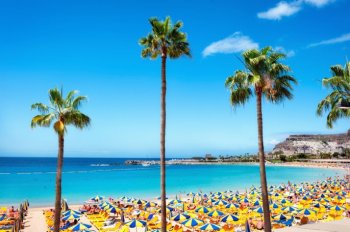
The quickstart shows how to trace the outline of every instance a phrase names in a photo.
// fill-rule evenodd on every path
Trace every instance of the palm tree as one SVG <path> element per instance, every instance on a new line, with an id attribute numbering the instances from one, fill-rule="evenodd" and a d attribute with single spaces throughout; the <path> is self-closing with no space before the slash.
<path id="1" fill-rule="evenodd" d="M 166 64 L 167 58 L 174 59 L 184 55 L 191 56 L 186 34 L 180 31 L 183 25 L 182 21 L 177 21 L 173 26 L 170 17 L 166 17 L 165 21 L 161 21 L 156 18 L 151 18 L 149 19 L 152 29 L 151 33 L 139 40 L 140 45 L 143 46 L 141 54 L 143 58 L 149 57 L 152 59 L 156 59 L 159 55 L 161 58 L 161 111 L 160 146 L 161 189 L 161 209 L 162 231 L 166 232 L 166 189 L 165 178 L 166 174 L 165 165 L 165 144 L 166 122 Z"/>
<path id="2" fill-rule="evenodd" d="M 77 91 L 73 91 L 69 92 L 65 99 L 63 97 L 63 93 L 56 88 L 49 90 L 49 97 L 50 105 L 46 105 L 42 103 L 36 103 L 31 106 L 32 110 L 37 109 L 40 114 L 33 117 L 31 123 L 31 127 L 33 128 L 37 126 L 48 127 L 53 123 L 53 127 L 58 136 L 58 146 L 59 144 L 57 164 L 56 185 L 55 213 L 54 220 L 54 232 L 59 232 L 61 211 L 61 193 L 62 171 L 64 148 L 64 138 L 68 125 L 72 125 L 80 129 L 87 127 L 90 123 L 90 118 L 86 115 L 80 112 L 79 109 L 82 103 L 86 100 L 86 96 L 76 96 Z"/>
<path id="3" fill-rule="evenodd" d="M 265 159 L 263 139 L 262 97 L 264 96 L 267 102 L 278 103 L 286 98 L 291 100 L 292 96 L 291 90 L 293 90 L 292 83 L 296 83 L 296 80 L 288 74 L 290 70 L 289 66 L 279 63 L 280 59 L 285 58 L 285 54 L 273 51 L 271 47 L 266 47 L 259 50 L 253 49 L 243 52 L 243 62 L 247 70 L 237 70 L 233 76 L 228 77 L 225 83 L 226 87 L 230 90 L 230 102 L 233 107 L 240 105 L 244 105 L 251 97 L 256 96 L 257 117 L 258 131 L 258 142 L 260 171 L 260 179 L 262 191 L 262 195 L 264 216 L 264 221 L 265 231 L 271 232 L 270 212 L 269 206 L 267 186 L 265 164 Z"/>
<path id="4" fill-rule="evenodd" d="M 322 79 L 322 84 L 327 88 L 329 88 L 333 91 L 323 99 L 318 105 L 317 110 L 317 114 L 321 116 L 325 112 L 329 111 L 327 118 L 327 126 L 332 129 L 333 125 L 339 118 L 350 117 L 350 104 L 349 106 L 350 100 L 350 62 L 347 62 L 343 68 L 341 65 L 330 66 L 330 70 L 331 68 L 332 77 Z"/>

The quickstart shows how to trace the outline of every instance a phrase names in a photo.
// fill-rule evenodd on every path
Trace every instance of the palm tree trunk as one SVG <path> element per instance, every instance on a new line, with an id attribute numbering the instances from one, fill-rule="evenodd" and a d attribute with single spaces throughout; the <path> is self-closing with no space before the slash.
<path id="1" fill-rule="evenodd" d="M 59 232 L 61 215 L 61 193 L 62 173 L 63 160 L 64 146 L 64 137 L 63 135 L 59 135 L 58 138 L 59 147 L 58 154 L 57 164 L 56 183 L 56 193 L 54 221 L 54 232 Z"/>
<path id="2" fill-rule="evenodd" d="M 260 179 L 262 191 L 262 201 L 263 205 L 264 221 L 264 226 L 265 232 L 271 232 L 270 212 L 269 205 L 267 186 L 266 174 L 265 163 L 264 147 L 263 140 L 263 128 L 262 107 L 262 94 L 261 90 L 258 89 L 256 93 L 257 99 L 257 112 L 258 134 L 258 146 L 259 152 L 260 174 Z"/>
<path id="3" fill-rule="evenodd" d="M 166 232 L 166 182 L 165 177 L 166 179 L 165 160 L 165 143 L 166 121 L 166 54 L 162 54 L 161 79 L 162 77 L 161 86 L 161 118 L 160 139 L 160 156 L 161 184 L 160 182 L 161 188 L 161 221 L 162 229 L 161 227 L 162 232 Z"/>

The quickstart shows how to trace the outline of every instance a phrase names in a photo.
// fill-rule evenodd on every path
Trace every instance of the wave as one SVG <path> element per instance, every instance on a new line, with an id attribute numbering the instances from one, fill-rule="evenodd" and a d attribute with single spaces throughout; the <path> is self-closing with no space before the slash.
<path id="1" fill-rule="evenodd" d="M 64 174 L 68 174 L 85 173 L 104 172 L 123 171 L 132 171 L 143 170 L 147 170 L 151 169 L 149 167 L 145 168 L 144 167 L 140 167 L 138 168 L 119 168 L 107 169 L 89 170 L 81 170 L 65 171 L 61 172 Z M 54 171 L 42 172 L 37 171 L 33 172 L 24 172 L 6 173 L 0 173 L 0 175 L 5 175 L 14 174 L 21 175 L 25 175 L 38 174 L 36 175 L 45 174 L 56 174 L 56 172 Z"/>
<path id="2" fill-rule="evenodd" d="M 106 166 L 110 166 L 110 164 L 90 164 L 90 166 L 99 166 L 103 167 Z"/>

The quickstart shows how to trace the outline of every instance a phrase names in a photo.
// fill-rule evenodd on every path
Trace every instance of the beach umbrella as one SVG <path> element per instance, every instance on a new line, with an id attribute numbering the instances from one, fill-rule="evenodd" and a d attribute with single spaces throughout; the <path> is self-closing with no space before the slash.
<path id="1" fill-rule="evenodd" d="M 174 205 L 176 204 L 183 203 L 183 201 L 179 200 L 173 200 L 168 203 Z"/>
<path id="2" fill-rule="evenodd" d="M 65 216 L 63 217 L 73 214 L 81 216 L 81 212 L 74 210 L 68 210 L 63 212 L 62 211 L 62 215 Z"/>
<path id="3" fill-rule="evenodd" d="M 228 204 L 224 207 L 228 209 L 237 209 L 241 207 L 237 204 Z"/>
<path id="4" fill-rule="evenodd" d="M 245 232 L 251 232 L 250 226 L 248 220 L 246 220 L 245 227 Z"/>
<path id="5" fill-rule="evenodd" d="M 201 207 L 197 209 L 196 208 L 195 212 L 200 213 L 204 213 L 205 214 L 210 212 L 209 208 L 205 207 Z"/>
<path id="6" fill-rule="evenodd" d="M 174 210 L 175 209 L 169 206 L 166 207 L 166 212 L 170 212 Z M 161 213 L 161 209 L 159 209 L 158 212 Z"/>
<path id="7" fill-rule="evenodd" d="M 260 207 L 255 209 L 252 211 L 259 213 L 259 214 L 263 214 L 263 209 L 264 208 Z"/>
<path id="8" fill-rule="evenodd" d="M 235 215 L 231 214 L 229 214 L 225 216 L 221 219 L 221 222 L 225 222 L 226 223 L 235 221 L 239 221 L 239 217 Z"/>
<path id="9" fill-rule="evenodd" d="M 126 225 L 130 228 L 141 228 L 146 226 L 147 225 L 146 221 L 133 219 L 133 220 L 130 221 L 125 224 Z"/>
<path id="10" fill-rule="evenodd" d="M 289 206 L 282 209 L 284 212 L 292 212 L 296 211 L 296 208 Z"/>
<path id="11" fill-rule="evenodd" d="M 177 214 L 176 216 L 172 217 L 172 220 L 175 221 L 182 222 L 190 218 L 190 216 L 185 214 Z"/>
<path id="12" fill-rule="evenodd" d="M 92 227 L 91 225 L 82 223 L 77 223 L 79 224 L 74 225 L 68 229 L 74 231 L 79 231 L 88 229 Z"/>
<path id="13" fill-rule="evenodd" d="M 207 231 L 217 231 L 221 230 L 221 227 L 215 224 L 208 223 L 206 224 L 205 224 L 199 228 L 200 230 Z"/>
<path id="14" fill-rule="evenodd" d="M 326 208 L 326 206 L 322 204 L 318 203 L 317 203 L 313 205 L 314 208 L 318 208 L 318 209 L 322 208 Z"/>
<path id="15" fill-rule="evenodd" d="M 106 211 L 110 213 L 114 213 L 114 214 L 118 212 L 119 210 L 120 212 L 120 209 L 113 206 L 112 206 L 110 207 L 106 210 Z"/>
<path id="16" fill-rule="evenodd" d="M 198 219 L 191 218 L 181 223 L 184 225 L 184 226 L 194 228 L 195 226 L 202 225 L 203 223 L 203 221 Z"/>
<path id="17" fill-rule="evenodd" d="M 63 216 L 62 220 L 66 221 L 71 220 L 77 219 L 80 218 L 81 215 L 73 214 L 69 214 L 71 215 Z"/>
<path id="18" fill-rule="evenodd" d="M 66 200 L 62 200 L 61 207 L 62 205 L 62 211 L 67 211 L 69 209 L 68 204 Z"/>
<path id="19" fill-rule="evenodd" d="M 146 201 L 144 201 L 140 199 L 136 199 L 132 202 L 135 204 L 139 204 L 139 205 L 144 203 Z"/>
<path id="20" fill-rule="evenodd" d="M 345 210 L 344 208 L 336 205 L 337 206 L 333 206 L 329 208 L 329 210 L 337 212 L 341 212 Z"/>
<path id="21" fill-rule="evenodd" d="M 271 208 L 276 209 L 278 209 L 280 206 L 275 203 L 274 202 L 271 206 Z"/>
<path id="22" fill-rule="evenodd" d="M 256 206 L 260 206 L 260 202 L 257 200 L 256 200 L 253 205 Z"/>
<path id="23" fill-rule="evenodd" d="M 279 214 L 273 217 L 275 219 L 273 220 L 283 221 L 287 219 L 287 218 L 288 217 L 283 214 Z"/>
<path id="24" fill-rule="evenodd" d="M 102 198 L 104 197 L 97 195 L 94 197 L 90 198 L 90 200 L 100 201 L 104 199 Z"/>
<path id="25" fill-rule="evenodd" d="M 282 199 L 281 202 L 283 204 L 287 204 L 285 203 L 290 202 L 285 199 Z"/>
<path id="26" fill-rule="evenodd" d="M 157 203 L 151 202 L 147 202 L 145 205 L 145 207 L 156 207 L 157 205 Z"/>
<path id="27" fill-rule="evenodd" d="M 316 212 L 310 209 L 301 209 L 303 210 L 298 210 L 298 213 L 302 214 L 306 216 L 310 216 L 310 215 L 315 213 Z"/>
<path id="28" fill-rule="evenodd" d="M 216 210 L 213 211 L 209 213 L 208 212 L 208 216 L 212 217 L 216 217 L 224 215 L 224 213 L 220 211 Z"/>
<path id="29" fill-rule="evenodd" d="M 227 205 L 228 203 L 227 202 L 223 200 L 220 200 L 216 202 L 213 204 L 217 206 L 220 205 Z"/>

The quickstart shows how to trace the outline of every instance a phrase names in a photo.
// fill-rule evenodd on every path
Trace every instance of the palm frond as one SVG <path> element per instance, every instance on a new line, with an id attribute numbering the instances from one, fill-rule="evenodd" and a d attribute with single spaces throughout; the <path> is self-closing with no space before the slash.
<path id="1" fill-rule="evenodd" d="M 166 17 L 166 18 L 163 22 L 156 18 L 150 18 L 149 21 L 151 25 L 152 29 L 151 33 L 146 37 L 140 38 L 139 43 L 143 48 L 140 55 L 144 58 L 149 57 L 152 59 L 154 59 L 161 55 L 165 55 L 170 58 L 174 59 L 179 57 L 183 55 L 191 56 L 189 45 L 186 34 L 180 31 L 183 25 L 182 21 L 177 21 L 173 26 L 170 17 Z"/>
<path id="2" fill-rule="evenodd" d="M 31 105 L 31 109 L 34 110 L 36 109 L 37 110 L 42 114 L 45 114 L 49 112 L 49 107 L 46 105 L 42 103 L 36 103 Z"/>
<path id="3" fill-rule="evenodd" d="M 51 104 L 54 108 L 58 108 L 60 111 L 63 108 L 64 104 L 64 100 L 59 89 L 55 88 L 49 90 L 49 99 L 51 103 Z"/>
<path id="4" fill-rule="evenodd" d="M 34 116 L 31 121 L 31 127 L 34 128 L 37 126 L 45 127 L 49 127 L 50 126 L 52 122 L 55 117 L 55 115 L 54 113 L 51 113 L 47 114 L 43 114 Z"/>

